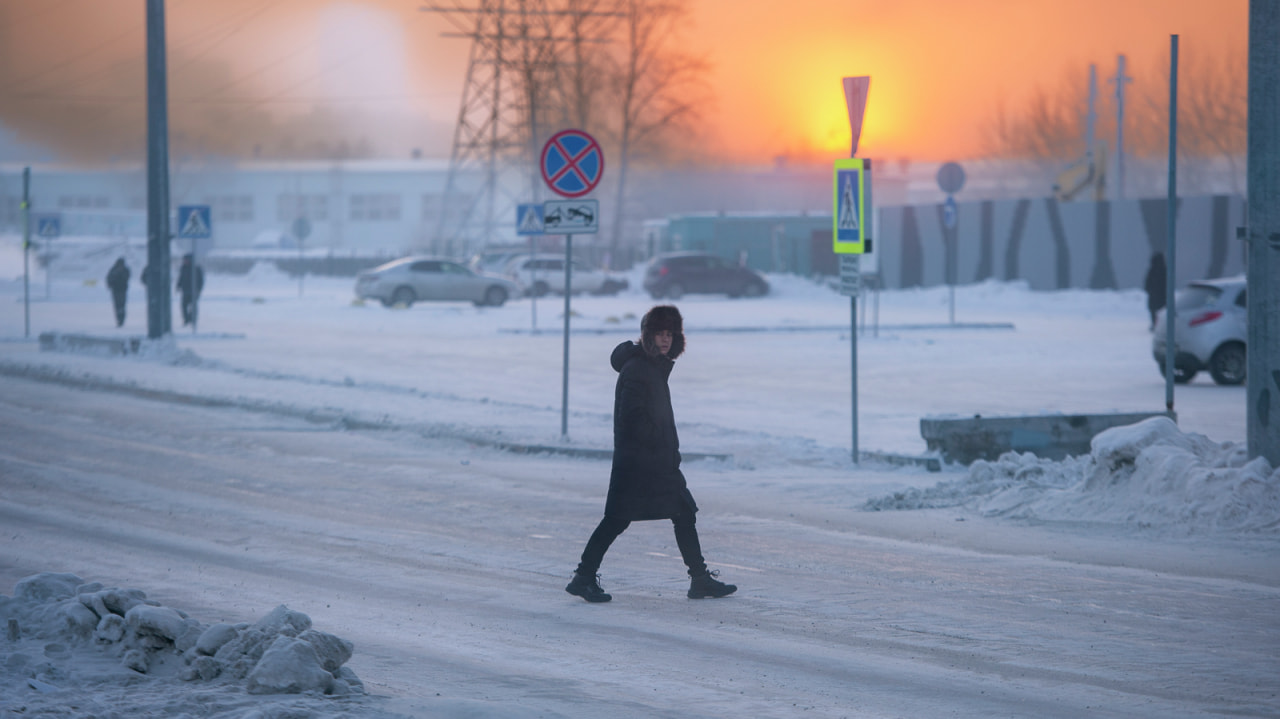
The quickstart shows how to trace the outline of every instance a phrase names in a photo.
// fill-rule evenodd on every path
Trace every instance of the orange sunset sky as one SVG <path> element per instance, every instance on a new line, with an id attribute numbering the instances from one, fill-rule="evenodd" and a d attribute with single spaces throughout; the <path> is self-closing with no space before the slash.
<path id="1" fill-rule="evenodd" d="M 1101 112 L 1108 111 L 1110 77 L 1120 52 L 1128 55 L 1130 76 L 1158 78 L 1167 62 L 1170 34 L 1179 34 L 1182 62 L 1247 53 L 1247 0 L 708 0 L 689 0 L 690 15 L 679 41 L 712 63 L 707 80 L 715 100 L 704 108 L 699 140 L 711 155 L 745 163 L 767 163 L 779 156 L 822 159 L 848 154 L 849 132 L 840 80 L 845 75 L 872 76 L 860 154 L 865 156 L 927 160 L 965 159 L 981 155 L 983 131 L 1000 103 L 1015 111 L 1039 86 L 1050 91 L 1072 77 L 1084 84 L 1090 61 L 1099 64 Z M 324 1 L 312 0 L 168 0 L 168 35 L 172 49 L 230 66 L 234 80 L 220 90 L 228 107 L 255 102 L 275 113 L 304 112 L 315 99 L 363 107 L 373 119 L 360 129 L 384 155 L 402 156 L 415 146 L 434 156 L 447 155 L 467 63 L 468 41 L 441 37 L 450 23 L 411 0 Z M 9 67 L 0 83 L 0 123 L 23 142 L 38 142 L 40 102 L 51 93 L 79 94 L 89 113 L 142 100 L 142 87 L 129 97 L 101 90 L 97 74 L 114 63 L 142 60 L 143 0 L 0 0 L 0 61 Z M 220 102 L 183 87 L 183 64 L 171 69 L 171 103 Z"/>

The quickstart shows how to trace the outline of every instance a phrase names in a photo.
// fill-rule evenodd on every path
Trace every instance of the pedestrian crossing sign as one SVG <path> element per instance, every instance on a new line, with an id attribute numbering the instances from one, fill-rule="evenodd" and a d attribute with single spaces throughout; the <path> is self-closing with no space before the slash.
<path id="1" fill-rule="evenodd" d="M 836 160 L 834 172 L 833 237 L 833 249 L 836 254 L 863 254 L 871 251 L 871 234 L 869 225 L 871 210 L 871 161 L 867 159 L 853 158 Z"/>
<path id="2" fill-rule="evenodd" d="M 178 237 L 186 239 L 206 239 L 211 237 L 211 218 L 210 205 L 185 205 L 178 208 Z"/>
<path id="3" fill-rule="evenodd" d="M 545 233 L 544 212 L 543 205 L 535 203 L 523 204 L 517 206 L 517 235 L 541 235 Z"/>

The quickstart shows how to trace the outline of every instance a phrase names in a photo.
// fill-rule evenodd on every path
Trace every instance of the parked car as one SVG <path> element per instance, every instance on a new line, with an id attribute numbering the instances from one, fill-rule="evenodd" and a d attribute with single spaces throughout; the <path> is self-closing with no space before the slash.
<path id="1" fill-rule="evenodd" d="M 562 295 L 564 288 L 564 256 L 554 254 L 525 254 L 516 256 L 508 262 L 504 274 L 522 286 L 526 295 L 542 296 L 551 291 Z M 585 293 L 600 295 L 613 295 L 628 287 L 627 279 L 591 267 L 574 258 L 570 280 L 572 294 Z"/>
<path id="2" fill-rule="evenodd" d="M 1175 294 L 1174 361 L 1174 382 L 1187 383 L 1201 370 L 1208 370 L 1216 383 L 1224 385 L 1239 385 L 1246 380 L 1247 306 L 1247 285 L 1243 277 L 1193 282 Z M 1167 338 L 1167 311 L 1160 310 L 1153 333 L 1152 352 L 1162 374 L 1164 370 Z"/>
<path id="3" fill-rule="evenodd" d="M 509 298 L 519 296 L 519 287 L 507 278 L 483 273 L 477 273 L 456 262 L 426 256 L 412 256 L 393 261 L 358 274 L 355 289 L 357 296 L 362 299 L 377 299 L 385 306 L 403 305 L 410 306 L 417 301 L 470 301 L 479 306 L 502 306 Z"/>
<path id="4" fill-rule="evenodd" d="M 659 255 L 652 259 L 647 268 L 644 279 L 644 289 L 655 299 L 663 298 L 678 299 L 687 293 L 727 294 L 731 297 L 755 297 L 767 294 L 769 287 L 767 281 L 759 274 L 747 268 L 731 264 L 712 254 L 697 252 L 681 252 Z"/>

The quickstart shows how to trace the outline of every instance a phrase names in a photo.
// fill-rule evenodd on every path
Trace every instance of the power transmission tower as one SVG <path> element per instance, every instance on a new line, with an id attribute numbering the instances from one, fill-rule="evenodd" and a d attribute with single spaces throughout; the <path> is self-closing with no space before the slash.
<path id="1" fill-rule="evenodd" d="M 515 205 L 521 200 L 539 202 L 542 194 L 538 166 L 539 143 L 565 118 L 564 84 L 560 82 L 562 45 L 604 41 L 604 37 L 588 37 L 583 29 L 600 30 L 583 22 L 588 19 L 615 17 L 616 13 L 595 10 L 605 0 L 566 0 L 567 6 L 551 6 L 552 0 L 479 0 L 475 7 L 430 3 L 419 10 L 443 14 L 458 30 L 443 36 L 471 39 L 470 57 L 451 152 L 449 170 L 432 241 L 434 251 L 450 255 L 470 254 L 502 236 L 514 236 Z"/>

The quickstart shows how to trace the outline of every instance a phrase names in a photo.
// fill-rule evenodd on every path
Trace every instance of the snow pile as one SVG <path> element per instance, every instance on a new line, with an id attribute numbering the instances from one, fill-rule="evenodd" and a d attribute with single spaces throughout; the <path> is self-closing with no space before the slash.
<path id="1" fill-rule="evenodd" d="M 7 635 L 0 654 L 0 686 L 7 687 L 0 709 L 21 713 L 81 702 L 95 703 L 80 693 L 91 686 L 96 696 L 128 695 L 133 709 L 141 710 L 163 697 L 171 716 L 178 696 L 220 698 L 223 706 L 234 706 L 242 717 L 244 707 L 261 707 L 263 701 L 246 695 L 308 695 L 313 701 L 332 702 L 335 698 L 364 696 L 363 682 L 344 664 L 352 657 L 352 643 L 312 628 L 310 617 L 281 605 L 255 623 L 205 625 L 178 610 L 158 604 L 138 589 L 105 588 L 101 583 L 86 584 L 76 574 L 42 573 L 18 581 L 13 598 L 0 596 L 0 623 Z M 289 700 L 295 708 L 302 699 Z"/>
<path id="2" fill-rule="evenodd" d="M 874 511 L 969 506 L 985 516 L 1043 520 L 1100 522 L 1142 527 L 1179 527 L 1188 532 L 1207 531 L 1273 533 L 1280 531 L 1280 469 L 1273 470 L 1263 457 L 1248 462 L 1246 448 L 1231 442 L 1216 443 L 1201 435 L 1181 432 L 1169 418 L 1155 417 L 1133 425 L 1109 429 L 1093 438 L 1090 455 L 1058 461 L 1043 460 L 1031 454 L 1006 453 L 994 462 L 974 461 L 966 478 L 869 500 L 863 508 Z"/>

